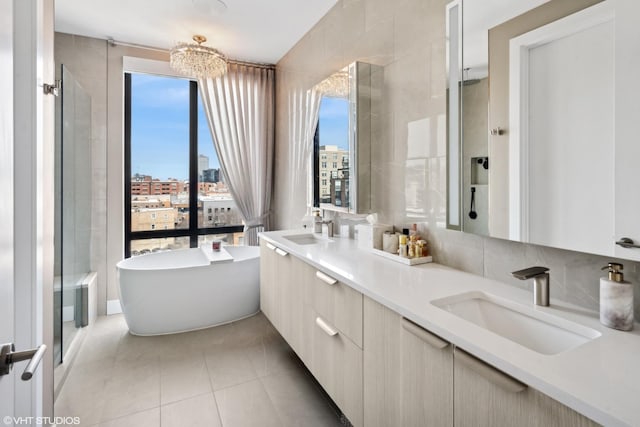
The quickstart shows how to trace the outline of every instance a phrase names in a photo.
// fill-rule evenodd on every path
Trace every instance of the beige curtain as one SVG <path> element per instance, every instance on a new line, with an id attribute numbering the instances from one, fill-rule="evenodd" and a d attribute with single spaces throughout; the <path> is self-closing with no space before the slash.
<path id="1" fill-rule="evenodd" d="M 322 94 L 314 89 L 291 91 L 289 98 L 290 133 L 289 138 L 292 143 L 290 155 L 289 181 L 293 187 L 291 194 L 291 198 L 305 190 L 307 197 L 307 207 L 311 207 L 313 203 L 313 181 L 311 159 L 311 155 L 313 147 L 313 141 L 318 121 L 319 108 Z"/>
<path id="2" fill-rule="evenodd" d="M 250 245 L 258 245 L 258 232 L 270 229 L 270 214 L 272 194 L 274 147 L 274 107 L 275 69 L 241 64 L 230 63 L 226 74 L 217 78 L 198 79 L 198 84 L 207 118 L 222 171 L 227 181 L 227 185 L 245 222 L 245 244 Z"/>

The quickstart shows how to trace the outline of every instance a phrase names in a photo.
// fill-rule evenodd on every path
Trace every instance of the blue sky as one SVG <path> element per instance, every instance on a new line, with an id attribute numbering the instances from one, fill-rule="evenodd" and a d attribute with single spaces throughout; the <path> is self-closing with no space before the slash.
<path id="1" fill-rule="evenodd" d="M 348 149 L 348 133 L 349 125 L 348 121 L 349 109 L 348 99 L 327 97 L 323 97 L 320 104 L 319 119 L 320 145 L 336 145 L 343 149 Z"/>
<path id="2" fill-rule="evenodd" d="M 189 81 L 185 79 L 163 77 L 132 73 L 132 174 L 140 173 L 163 179 L 171 178 L 188 179 L 189 137 Z M 199 104 L 198 119 L 198 137 L 199 153 L 209 157 L 210 168 L 219 168 L 219 163 L 213 145 L 204 110 Z"/>
<path id="3" fill-rule="evenodd" d="M 188 179 L 189 135 L 189 83 L 187 79 L 164 77 L 141 74 L 132 74 L 132 134 L 131 149 L 132 175 L 139 173 L 162 179 L 174 178 L 184 180 Z M 321 145 L 337 145 L 344 149 L 348 149 L 348 100 L 339 98 L 330 98 L 324 97 L 321 102 L 319 118 Z M 199 153 L 209 157 L 209 168 L 219 168 L 219 163 L 213 145 L 205 114 L 199 99 L 198 124 L 198 143 Z"/>

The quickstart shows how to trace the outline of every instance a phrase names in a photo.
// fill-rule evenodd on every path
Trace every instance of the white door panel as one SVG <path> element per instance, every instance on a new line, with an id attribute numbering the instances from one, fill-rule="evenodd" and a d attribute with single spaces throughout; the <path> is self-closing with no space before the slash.
<path id="1" fill-rule="evenodd" d="M 53 83 L 53 20 L 54 12 L 52 0 L 0 0 L 0 110 L 0 184 L 3 190 L 0 205 L 0 344 L 14 343 L 17 351 L 30 350 L 44 343 L 51 349 L 52 344 L 53 220 L 53 97 L 43 95 L 43 83 Z M 9 374 L 0 376 L 0 425 L 15 425 L 25 424 L 27 420 L 21 417 L 53 417 L 53 367 L 51 352 L 47 351 L 30 381 L 22 381 L 21 376 L 29 361 L 16 362 Z"/>
<path id="2" fill-rule="evenodd" d="M 13 291 L 14 281 L 13 256 L 13 105 L 13 0 L 0 0 L 0 68 L 0 110 L 0 183 L 3 187 L 3 199 L 0 205 L 0 344 L 14 342 L 14 317 L 13 304 L 14 296 Z M 4 417 L 14 415 L 14 374 L 0 376 L 0 423 L 4 423 Z"/>

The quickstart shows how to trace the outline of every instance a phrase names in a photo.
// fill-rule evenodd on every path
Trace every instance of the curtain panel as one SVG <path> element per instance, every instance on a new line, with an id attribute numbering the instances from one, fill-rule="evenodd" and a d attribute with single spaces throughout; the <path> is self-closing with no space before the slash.
<path id="1" fill-rule="evenodd" d="M 306 191 L 307 215 L 313 206 L 313 176 L 312 153 L 315 133 L 318 123 L 318 115 L 322 94 L 313 88 L 308 90 L 295 90 L 290 92 L 289 97 L 289 139 L 292 143 L 290 153 L 289 181 L 294 189 L 290 194 L 292 202 L 295 194 Z"/>
<path id="2" fill-rule="evenodd" d="M 275 103 L 275 69 L 244 64 L 229 63 L 227 73 L 220 77 L 199 79 L 198 84 L 213 141 L 227 185 L 243 218 L 245 226 L 245 244 L 258 246 L 258 231 L 270 230 L 270 221 L 273 179 Z"/>

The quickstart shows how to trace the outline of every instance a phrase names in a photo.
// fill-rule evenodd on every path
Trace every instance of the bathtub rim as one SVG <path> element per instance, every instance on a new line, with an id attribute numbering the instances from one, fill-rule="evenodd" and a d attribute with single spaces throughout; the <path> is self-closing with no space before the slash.
<path id="1" fill-rule="evenodd" d="M 116 270 L 135 271 L 150 271 L 173 270 L 178 270 L 192 268 L 205 267 L 217 263 L 217 261 L 210 261 L 202 246 L 197 248 L 184 248 L 178 249 L 145 254 L 127 258 L 123 258 L 116 263 Z M 199 263 L 192 263 L 183 265 L 167 267 L 160 267 L 156 266 L 150 267 L 144 267 L 140 266 L 134 267 L 123 266 L 122 264 L 131 263 L 142 257 L 148 257 L 182 251 L 191 251 L 194 250 L 199 250 L 203 258 L 203 262 Z M 220 262 L 242 262 L 261 257 L 260 256 L 260 250 L 255 250 L 257 256 L 236 260 L 228 251 L 227 253 L 234 259 Z M 236 248 L 249 247 L 253 248 L 253 246 L 239 245 L 228 245 L 222 246 L 222 250 L 227 246 Z M 256 246 L 255 248 L 260 248 Z"/>

